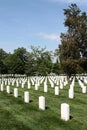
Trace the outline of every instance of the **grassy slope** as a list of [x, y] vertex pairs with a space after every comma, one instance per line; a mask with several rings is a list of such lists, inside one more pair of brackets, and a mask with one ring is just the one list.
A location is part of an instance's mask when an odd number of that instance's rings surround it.
[[[29, 91], [25, 85], [25, 87], [24, 89], [20, 87], [19, 88], [19, 97], [17, 98], [16, 99], [13, 95], [13, 88], [15, 88], [11, 86], [11, 94], [7, 94], [5, 89], [4, 92], [0, 92], [0, 130], [87, 130], [87, 94], [83, 94], [81, 93], [81, 89], [76, 81], [75, 88], [75, 97], [72, 101], [72, 99], [68, 99], [68, 90], [69, 86], [67, 86], [62, 90], [60, 90], [60, 94], [59, 96], [55, 96], [54, 93], [54, 89], [49, 86], [49, 90], [48, 93], [44, 93], [43, 91], [43, 87], [41, 85], [38, 91], [35, 91], [34, 89], [34, 85]], [[71, 119], [67, 122], [61, 120], [60, 117], [60, 107], [61, 103], [65, 103], [64, 102], [68, 103], [70, 106]], [[46, 99], [46, 110], [44, 111], [38, 109], [38, 97], [43, 95]], [[23, 95], [24, 90], [28, 90], [30, 93], [30, 103], [28, 104], [24, 103]]]

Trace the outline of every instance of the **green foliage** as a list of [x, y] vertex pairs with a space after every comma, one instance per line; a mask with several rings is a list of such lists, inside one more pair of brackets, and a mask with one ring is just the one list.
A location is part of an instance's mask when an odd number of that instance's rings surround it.
[[64, 9], [64, 14], [66, 17], [64, 24], [66, 28], [67, 26], [67, 32], [65, 33], [61, 33], [61, 45], [59, 45], [59, 49], [60, 59], [61, 65], [62, 65], [64, 70], [67, 74], [78, 73], [79, 73], [87, 71], [87, 68], [85, 66], [87, 62], [87, 16], [85, 12], [82, 12], [82, 14], [79, 8], [78, 8], [76, 4], [71, 4], [68, 9]]
[[22, 47], [23, 48], [19, 48], [13, 51], [15, 52], [13, 54], [9, 54], [7, 58], [6, 58], [4, 62], [5, 62], [5, 64], [7, 67], [8, 73], [11, 74], [17, 73], [18, 74], [24, 74], [25, 72], [25, 65], [27, 61], [27, 53], [26, 49]]
[[2, 49], [0, 49], [0, 73], [4, 74], [7, 73], [7, 69], [4, 63], [4, 61], [6, 58], [8, 54]]
[[47, 48], [43, 48], [31, 46], [31, 51], [29, 52], [24, 48], [22, 47], [15, 50], [14, 50], [13, 54], [10, 53], [8, 54], [1, 49], [0, 52], [0, 73], [3, 74], [3, 73], [8, 74], [24, 74], [32, 76], [35, 75], [48, 75], [52, 72], [58, 74], [58, 70], [56, 71], [55, 69], [59, 69], [58, 68], [56, 64], [55, 66], [52, 60], [53, 56], [52, 57], [53, 53], [44, 49], [46, 49]]
[[51, 53], [51, 52], [45, 50], [45, 48], [43, 48], [31, 46], [31, 53], [29, 53], [29, 60], [27, 65], [26, 63], [26, 71], [27, 75], [45, 75], [50, 74], [52, 66]]

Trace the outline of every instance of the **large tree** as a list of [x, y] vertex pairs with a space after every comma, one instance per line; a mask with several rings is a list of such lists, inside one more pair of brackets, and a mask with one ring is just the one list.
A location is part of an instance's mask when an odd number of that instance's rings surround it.
[[71, 4], [68, 9], [64, 9], [65, 20], [64, 24], [66, 28], [67, 26], [67, 32], [65, 33], [61, 33], [61, 44], [59, 45], [60, 61], [62, 65], [65, 72], [69, 75], [77, 73], [79, 73], [87, 71], [87, 66], [86, 68], [87, 60], [87, 16], [85, 12], [81, 12], [81, 11], [77, 6], [76, 4]]

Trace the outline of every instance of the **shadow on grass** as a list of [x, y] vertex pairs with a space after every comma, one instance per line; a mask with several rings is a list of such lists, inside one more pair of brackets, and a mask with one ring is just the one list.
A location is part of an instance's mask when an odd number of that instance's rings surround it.
[[32, 100], [28, 101], [31, 103], [34, 101]]
[[19, 96], [17, 97], [21, 97], [23, 96]]
[[70, 115], [70, 120], [74, 119], [72, 118], [74, 117]]
[[47, 110], [50, 108], [47, 106], [44, 108]]

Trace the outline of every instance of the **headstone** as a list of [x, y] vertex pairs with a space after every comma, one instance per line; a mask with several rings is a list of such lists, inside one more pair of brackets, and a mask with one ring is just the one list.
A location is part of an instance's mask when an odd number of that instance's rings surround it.
[[14, 88], [14, 97], [18, 97], [18, 88]]
[[16, 81], [16, 86], [19, 87], [19, 83], [20, 82]]
[[24, 88], [24, 82], [22, 82], [22, 88]]
[[38, 90], [38, 84], [36, 82], [35, 86], [35, 90]]
[[48, 91], [48, 87], [47, 84], [44, 83], [44, 92], [47, 92]]
[[39, 96], [39, 109], [44, 110], [45, 110], [45, 97], [43, 96]]
[[5, 85], [7, 85], [7, 80], [5, 80]]
[[54, 84], [55, 83], [51, 82], [51, 87], [54, 88]]
[[68, 104], [66, 103], [62, 103], [61, 106], [61, 119], [67, 121], [70, 119], [70, 109]]
[[57, 85], [55, 88], [55, 95], [59, 95], [59, 87]]
[[3, 91], [4, 89], [4, 87], [2, 83], [1, 86], [0, 90]]
[[31, 85], [29, 81], [28, 82], [28, 89], [32, 88], [31, 87]]
[[25, 103], [29, 103], [29, 93], [30, 92], [26, 91], [24, 93], [24, 101]]
[[63, 89], [63, 84], [61, 80], [60, 83], [60, 89]]
[[82, 93], [86, 93], [86, 86], [85, 86], [83, 87], [82, 88]]
[[12, 86], [14, 86], [15, 82], [13, 80], [12, 82]]
[[11, 94], [10, 93], [10, 86], [7, 86], [6, 89], [7, 93]]
[[73, 89], [69, 89], [69, 98], [72, 99], [74, 98], [74, 89], [72, 88]]
[[8, 85], [10, 85], [10, 81], [8, 79]]

